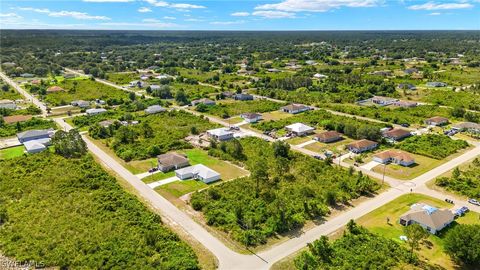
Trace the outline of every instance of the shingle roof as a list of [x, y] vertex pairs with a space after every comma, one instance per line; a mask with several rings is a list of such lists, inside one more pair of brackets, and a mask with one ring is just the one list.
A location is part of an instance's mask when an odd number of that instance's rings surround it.
[[397, 150], [388, 150], [381, 152], [374, 155], [374, 156], [379, 158], [383, 160], [387, 159], [394, 158], [397, 160], [406, 162], [410, 162], [414, 161], [414, 158], [409, 154], [403, 151]]
[[308, 107], [302, 104], [289, 104], [291, 105], [287, 105], [281, 108], [285, 110], [289, 110], [293, 111], [296, 110], [307, 109]]
[[170, 152], [172, 153], [168, 153], [157, 156], [158, 162], [164, 166], [174, 166], [188, 162], [188, 159], [184, 156], [174, 152]]
[[250, 119], [255, 119], [262, 116], [260, 115], [262, 114], [254, 113], [244, 113], [240, 116], [243, 118]]
[[341, 135], [341, 134], [335, 131], [328, 131], [321, 133], [320, 133], [313, 136], [315, 137], [322, 140], [328, 140], [334, 138], [340, 137]]
[[395, 128], [388, 131], [384, 132], [384, 136], [392, 138], [390, 137], [396, 138], [409, 136], [411, 135], [410, 131], [398, 128]]
[[438, 209], [422, 203], [411, 205], [411, 209], [406, 213], [399, 218], [406, 220], [412, 220], [419, 223], [435, 229], [439, 229], [444, 227], [444, 224], [450, 222], [453, 218], [453, 214], [450, 210], [446, 209]]
[[377, 144], [376, 142], [365, 139], [363, 139], [351, 143], [346, 146], [350, 147], [359, 148], [363, 148], [375, 145]]
[[426, 121], [440, 123], [444, 122], [448, 122], [448, 118], [436, 116], [426, 119]]

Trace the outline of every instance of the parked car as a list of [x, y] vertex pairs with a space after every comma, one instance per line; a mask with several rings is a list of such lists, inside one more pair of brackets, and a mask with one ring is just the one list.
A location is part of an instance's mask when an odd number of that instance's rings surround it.
[[475, 205], [480, 206], [480, 202], [475, 199], [468, 199], [468, 202]]
[[411, 125], [407, 123], [402, 123], [401, 126], [404, 127], [408, 127]]
[[448, 203], [454, 204], [453, 200], [447, 198], [444, 200]]
[[323, 159], [322, 157], [318, 155], [317, 155], [312, 156], [316, 159], [320, 160], [324, 160]]
[[154, 167], [150, 169], [147, 171], [150, 173], [152, 173], [158, 170], [158, 168], [156, 167]]

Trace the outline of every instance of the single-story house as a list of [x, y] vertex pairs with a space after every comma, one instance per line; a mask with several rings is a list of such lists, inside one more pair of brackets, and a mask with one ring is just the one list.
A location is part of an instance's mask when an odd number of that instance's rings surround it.
[[292, 104], [285, 106], [281, 108], [281, 111], [286, 112], [291, 114], [295, 114], [310, 110], [311, 108], [302, 104]]
[[314, 132], [315, 129], [314, 128], [309, 126], [302, 123], [296, 123], [286, 126], [285, 127], [286, 131], [294, 133], [297, 136], [303, 136]]
[[446, 83], [442, 82], [428, 82], [427, 81], [426, 86], [431, 87], [446, 87], [447, 85]]
[[380, 105], [385, 106], [393, 104], [398, 101], [398, 99], [386, 97], [380, 96], [375, 96], [371, 99], [373, 103]]
[[250, 123], [254, 123], [260, 121], [262, 119], [262, 115], [257, 113], [244, 113], [240, 115], [246, 122]]
[[400, 165], [407, 167], [415, 163], [415, 161], [413, 157], [409, 154], [403, 151], [399, 150], [387, 150], [382, 152], [378, 153], [373, 156], [373, 160], [375, 161], [383, 164], [392, 163]]
[[271, 68], [267, 69], [267, 71], [273, 73], [277, 73], [282, 72], [278, 69], [274, 68]]
[[150, 86], [151, 91], [152, 90], [159, 90], [161, 88], [160, 85], [152, 84]]
[[376, 142], [365, 139], [363, 139], [351, 143], [347, 145], [347, 149], [352, 152], [355, 153], [360, 153], [371, 150], [375, 149], [378, 145], [378, 143]]
[[229, 91], [225, 91], [223, 92], [222, 93], [223, 97], [228, 98], [233, 98], [235, 94]]
[[53, 86], [49, 87], [46, 91], [47, 93], [51, 93], [64, 91], [64, 89], [62, 87], [58, 86]]
[[448, 124], [449, 121], [448, 118], [436, 116], [434, 117], [432, 117], [425, 120], [425, 124], [435, 126], [441, 126], [447, 124]]
[[140, 81], [132, 81], [129, 83], [129, 87], [135, 87], [142, 88], [146, 86], [146, 84], [144, 82]]
[[90, 106], [90, 102], [88, 101], [80, 100], [76, 100], [69, 103], [73, 106], [77, 106], [81, 108], [88, 108]]
[[37, 153], [46, 150], [48, 145], [50, 145], [51, 139], [49, 138], [42, 138], [44, 139], [39, 139], [27, 141], [23, 143], [24, 146], [27, 152], [31, 154], [33, 153]]
[[32, 117], [32, 115], [14, 115], [10, 116], [4, 116], [3, 119], [6, 124], [10, 124], [20, 122], [26, 121], [31, 119]]
[[207, 135], [211, 138], [220, 141], [224, 141], [229, 140], [234, 138], [234, 133], [227, 128], [216, 128], [218, 129], [207, 130]]
[[150, 79], [153, 75], [149, 74], [142, 74], [140, 77], [141, 80], [146, 80]]
[[400, 100], [392, 104], [395, 106], [406, 108], [410, 108], [415, 107], [419, 104], [418, 103], [413, 101], [406, 101]]
[[374, 71], [370, 73], [371, 75], [386, 76], [392, 76], [392, 72], [387, 70], [383, 71]]
[[409, 75], [414, 73], [418, 73], [418, 69], [416, 68], [408, 68], [404, 70], [404, 73], [409, 74]]
[[103, 108], [91, 108], [93, 109], [88, 109], [86, 110], [86, 114], [89, 116], [91, 116], [107, 112], [107, 110]]
[[418, 224], [424, 228], [429, 232], [433, 234], [437, 234], [436, 233], [452, 223], [454, 219], [454, 215], [451, 210], [445, 209], [439, 209], [423, 203], [416, 203], [411, 206], [409, 211], [407, 212], [399, 218], [399, 223], [404, 226], [407, 226], [413, 224]]
[[397, 88], [401, 89], [412, 90], [416, 90], [416, 86], [412, 84], [408, 83], [401, 83], [399, 84], [398, 84]]
[[313, 139], [320, 142], [327, 143], [334, 142], [342, 139], [341, 134], [335, 131], [327, 131], [314, 135]]
[[167, 79], [173, 77], [167, 74], [161, 74], [155, 77], [155, 78], [160, 80], [165, 79]]
[[316, 61], [312, 60], [308, 60], [304, 62], [308, 65], [315, 65], [318, 63]]
[[410, 131], [403, 129], [397, 128], [393, 128], [393, 129], [386, 131], [383, 133], [383, 137], [391, 141], [396, 142], [408, 137], [411, 136], [411, 135]]
[[34, 76], [34, 74], [26, 73], [24, 73], [19, 75], [22, 77], [25, 78], [33, 78]]
[[154, 71], [160, 68], [159, 66], [153, 65], [155, 66], [151, 66], [147, 68], [147, 70]]
[[30, 130], [22, 132], [17, 134], [17, 137], [20, 143], [22, 143], [34, 140], [45, 139], [50, 139], [53, 134], [54, 134], [54, 130], [52, 129], [45, 129], [41, 130]]
[[201, 99], [193, 100], [191, 103], [192, 106], [195, 106], [199, 104], [210, 105], [214, 105], [216, 104], [215, 101], [211, 100], [207, 98], [203, 98]]
[[460, 131], [466, 131], [474, 133], [480, 133], [480, 124], [472, 122], [461, 122], [463, 123], [459, 123], [452, 126], [452, 130], [453, 129]]
[[323, 79], [328, 77], [327, 75], [321, 74], [319, 73], [317, 73], [313, 75], [313, 78], [318, 79]]
[[187, 167], [176, 170], [175, 173], [178, 178], [182, 180], [189, 179], [196, 179], [201, 181], [205, 183], [209, 183], [220, 180], [220, 176], [221, 177], [219, 173], [213, 170], [202, 164], [198, 164], [191, 166]]
[[189, 166], [189, 162], [188, 158], [183, 155], [179, 154], [175, 152], [171, 152], [171, 153], [162, 154], [157, 156], [158, 164], [158, 169], [163, 172], [167, 172], [174, 169], [179, 169], [184, 167]]
[[1, 100], [0, 101], [0, 108], [15, 110], [17, 107], [15, 102], [11, 100], [5, 99]]
[[234, 95], [234, 99], [236, 100], [240, 100], [244, 101], [248, 100], [252, 100], [254, 99], [253, 95], [240, 93], [241, 94], [238, 94]]
[[113, 124], [116, 120], [105, 120], [98, 123], [101, 127], [107, 128]]
[[153, 105], [148, 107], [143, 111], [147, 114], [153, 114], [166, 111], [167, 110], [163, 107], [159, 105]]

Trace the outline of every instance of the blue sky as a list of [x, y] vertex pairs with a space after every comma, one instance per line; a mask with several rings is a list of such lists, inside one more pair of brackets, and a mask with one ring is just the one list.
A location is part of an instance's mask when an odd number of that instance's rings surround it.
[[48, 1], [0, 0], [0, 28], [5, 29], [115, 29], [160, 30], [381, 30], [423, 30], [444, 29], [461, 30], [465, 29], [480, 30], [480, 0], [306, 0], [271, 0], [267, 1], [249, 0], [236, 1], [222, 0], [209, 1], [197, 0], [164, 1], [160, 0], [52, 0]]

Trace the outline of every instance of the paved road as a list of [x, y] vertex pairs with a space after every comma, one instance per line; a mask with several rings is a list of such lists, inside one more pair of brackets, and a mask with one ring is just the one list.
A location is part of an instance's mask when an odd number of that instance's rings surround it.
[[[90, 151], [99, 158], [102, 163], [114, 171], [134, 188], [137, 194], [159, 212], [165, 222], [179, 227], [199, 241], [218, 258], [220, 269], [267, 269], [277, 261], [299, 250], [309, 243], [323, 235], [333, 232], [342, 227], [351, 219], [356, 219], [395, 199], [412, 191], [432, 194], [436, 197], [445, 196], [426, 189], [425, 183], [430, 180], [475, 157], [480, 155], [480, 145], [452, 160], [408, 182], [395, 182], [395, 186], [373, 198], [365, 201], [356, 207], [344, 212], [320, 225], [300, 235], [256, 255], [247, 255], [239, 254], [229, 249], [218, 239], [167, 200], [153, 190], [92, 142], [87, 137], [83, 136]], [[73, 128], [60, 117], [54, 120], [64, 129], [68, 130]]]
[[9, 84], [21, 94], [23, 95], [28, 102], [32, 102], [34, 104], [42, 110], [42, 115], [45, 116], [47, 115], [47, 108], [44, 104], [34, 97], [29, 93], [19, 86], [16, 82], [11, 79], [5, 74], [2, 72], [0, 72], [0, 76], [3, 80]]

